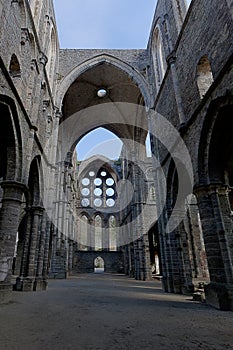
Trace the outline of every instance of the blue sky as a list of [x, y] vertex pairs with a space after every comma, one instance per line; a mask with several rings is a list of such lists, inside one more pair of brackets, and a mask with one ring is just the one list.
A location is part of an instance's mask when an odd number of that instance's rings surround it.
[[[80, 0], [67, 0], [64, 6], [64, 0], [54, 0], [55, 9], [60, 43], [61, 48], [108, 48], [112, 49], [117, 48], [125, 49], [136, 48], [146, 48], [149, 36], [156, 4], [157, 0]], [[77, 147], [78, 160], [82, 160], [94, 154], [102, 154], [110, 158], [115, 159], [119, 157], [122, 144], [112, 133], [102, 128], [98, 128], [84, 137], [79, 143]]]
[[[61, 48], [100, 48], [117, 49], [146, 48], [148, 41], [157, 0], [66, 0], [54, 0], [59, 39]], [[78, 156], [78, 160], [83, 160], [87, 154], [92, 156], [95, 151], [115, 160], [119, 156], [121, 147], [121, 142], [116, 142], [117, 138], [111, 133], [102, 128], [100, 128], [85, 136], [80, 142], [77, 148]], [[186, 1], [190, 4], [190, 0]], [[108, 140], [115, 140], [111, 142]], [[108, 145], [106, 148], [106, 141]]]
[[145, 48], [147, 44], [157, 0], [66, 0], [54, 0], [55, 11], [57, 20], [60, 43], [62, 48]]

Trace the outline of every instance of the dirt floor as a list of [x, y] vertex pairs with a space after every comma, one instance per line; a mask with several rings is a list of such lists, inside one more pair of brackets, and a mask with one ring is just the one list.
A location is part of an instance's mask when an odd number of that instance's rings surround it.
[[161, 350], [182, 350], [201, 349], [206, 350], [233, 349], [233, 313], [216, 310], [206, 305], [191, 301], [189, 297], [185, 296], [163, 293], [159, 281], [148, 282], [136, 281], [120, 275], [98, 274], [89, 274], [70, 278], [66, 280], [50, 280], [48, 291], [31, 293], [19, 292], [14, 292], [12, 303], [0, 306], [0, 350], [64, 350], [68, 349], [81, 350], [125, 350]]

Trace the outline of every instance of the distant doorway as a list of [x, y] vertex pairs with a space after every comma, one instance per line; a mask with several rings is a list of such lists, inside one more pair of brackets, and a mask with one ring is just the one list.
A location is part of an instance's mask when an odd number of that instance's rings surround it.
[[94, 261], [94, 273], [103, 273], [104, 271], [104, 262], [103, 258], [99, 257], [97, 257]]

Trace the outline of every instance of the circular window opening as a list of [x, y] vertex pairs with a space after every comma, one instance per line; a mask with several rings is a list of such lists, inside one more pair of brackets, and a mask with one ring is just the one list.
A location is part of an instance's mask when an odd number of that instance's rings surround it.
[[97, 92], [97, 96], [100, 98], [104, 98], [107, 94], [107, 90], [103, 88], [99, 89]]
[[89, 199], [86, 199], [86, 198], [82, 200], [81, 203], [83, 207], [86, 207], [90, 205], [90, 203]]
[[95, 176], [95, 172], [94, 171], [90, 171], [89, 173], [89, 177], [90, 175], [91, 177]]
[[96, 188], [94, 191], [95, 196], [101, 196], [102, 194], [102, 190], [100, 188]]
[[108, 199], [106, 202], [107, 206], [109, 207], [113, 207], [115, 205], [115, 201], [112, 199]]
[[88, 196], [90, 194], [90, 190], [87, 188], [83, 188], [81, 192], [83, 196]]
[[90, 180], [88, 178], [84, 178], [83, 180], [82, 178], [82, 185], [87, 186], [90, 184]]
[[108, 174], [104, 171], [102, 171], [101, 174], [102, 177], [104, 177]]
[[94, 201], [94, 205], [97, 207], [100, 207], [102, 204], [102, 200], [98, 198], [97, 197]]
[[112, 186], [114, 184], [114, 180], [112, 178], [108, 178], [106, 181], [106, 183], [108, 186]]
[[107, 196], [113, 196], [115, 192], [112, 188], [108, 188], [106, 191]]
[[102, 184], [102, 180], [100, 178], [96, 178], [94, 181], [94, 183], [96, 186], [100, 186]]

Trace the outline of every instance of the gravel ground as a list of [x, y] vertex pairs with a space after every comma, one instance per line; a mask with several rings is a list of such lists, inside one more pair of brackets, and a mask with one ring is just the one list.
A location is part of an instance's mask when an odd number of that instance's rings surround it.
[[233, 349], [233, 313], [216, 310], [206, 305], [191, 301], [189, 297], [185, 296], [163, 293], [159, 281], [146, 282], [133, 280], [121, 275], [97, 274], [89, 274], [81, 275], [64, 280], [50, 280], [48, 291], [32, 293], [14, 292], [13, 299], [10, 303], [0, 307], [0, 350], [66, 350], [70, 349], [79, 350], [132, 350], [190, 350], [194, 349], [213, 350], [224, 350]]

